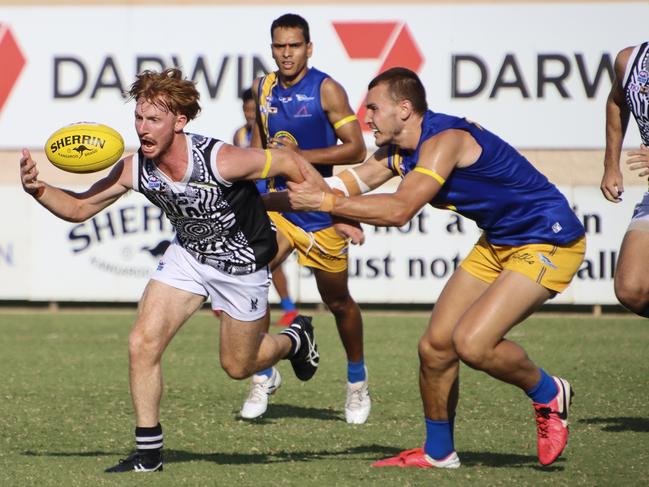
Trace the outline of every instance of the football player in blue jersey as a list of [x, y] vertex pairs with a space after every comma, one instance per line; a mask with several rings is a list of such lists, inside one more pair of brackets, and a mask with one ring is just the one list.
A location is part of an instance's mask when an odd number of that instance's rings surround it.
[[[277, 324], [287, 326], [291, 324], [298, 314], [297, 308], [288, 291], [288, 281], [281, 265], [276, 267], [272, 272], [272, 282], [280, 298], [280, 303], [283, 313], [281, 317], [277, 320]], [[246, 123], [235, 131], [233, 138], [233, 145], [240, 147], [250, 147], [253, 129], [256, 117], [256, 104], [252, 93], [252, 89], [248, 88], [241, 94], [243, 115]], [[267, 192], [267, 179], [257, 180], [257, 186], [260, 193], [263, 194]]]
[[[583, 260], [585, 249], [585, 230], [563, 195], [514, 148], [484, 128], [465, 119], [428, 111], [424, 87], [416, 74], [406, 68], [393, 68], [377, 76], [369, 85], [366, 121], [373, 130], [378, 150], [362, 165], [327, 180], [331, 188], [338, 188], [349, 196], [323, 192], [309, 183], [318, 179], [314, 171], [304, 184], [288, 183], [293, 209], [325, 211], [333, 215], [381, 226], [403, 226], [426, 204], [453, 210], [477, 223], [484, 233], [444, 287], [432, 312], [428, 327], [419, 342], [420, 371], [419, 380], [425, 415], [426, 440], [423, 446], [374, 463], [379, 466], [458, 468], [461, 464], [454, 446], [453, 428], [459, 395], [459, 365], [460, 361], [495, 378], [518, 387], [531, 398], [536, 415], [538, 456], [541, 464], [549, 465], [562, 453], [568, 438], [567, 416], [572, 393], [571, 386], [565, 379], [550, 375], [533, 363], [523, 348], [504, 336], [546, 301], [567, 287]], [[395, 175], [403, 178], [396, 192], [390, 194], [360, 195], [378, 186]]]
[[[632, 170], [638, 171], [638, 176], [646, 178], [649, 174], [649, 41], [638, 45], [625, 48], [617, 54], [615, 62], [615, 75], [606, 105], [606, 147], [604, 165], [604, 173], [601, 184], [601, 190], [606, 199], [616, 203], [620, 202], [624, 189], [622, 172], [620, 170], [620, 159], [624, 137], [631, 113], [639, 127], [642, 143], [639, 148], [628, 152], [627, 166]], [[621, 246], [614, 279], [615, 293], [621, 304], [640, 316], [649, 317], [649, 226], [649, 190], [635, 207], [634, 212]]]
[[[252, 142], [253, 147], [276, 148], [283, 147], [299, 153], [325, 177], [331, 176], [335, 165], [360, 163], [364, 160], [366, 150], [359, 122], [349, 104], [345, 89], [328, 75], [307, 65], [313, 49], [307, 21], [296, 14], [284, 14], [271, 24], [271, 50], [278, 70], [254, 81], [253, 91], [257, 104], [257, 120]], [[323, 302], [334, 315], [339, 334], [347, 356], [347, 394], [344, 408], [346, 421], [354, 424], [365, 423], [371, 407], [364, 357], [362, 319], [359, 307], [350, 294], [348, 287], [348, 239], [337, 230], [330, 215], [321, 212], [299, 213], [269, 213], [276, 227], [279, 251], [270, 268], [277, 266], [295, 249], [299, 264], [312, 269]], [[250, 394], [241, 411], [242, 417], [252, 419], [266, 412], [269, 394], [275, 391], [280, 376], [276, 369], [269, 369], [253, 378]], [[274, 178], [269, 183], [270, 192], [286, 189], [286, 179]]]

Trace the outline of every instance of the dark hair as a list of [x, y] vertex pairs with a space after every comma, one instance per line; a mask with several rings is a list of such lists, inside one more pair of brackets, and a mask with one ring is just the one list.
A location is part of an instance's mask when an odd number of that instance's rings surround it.
[[136, 76], [136, 80], [131, 86], [128, 93], [129, 98], [136, 100], [142, 98], [149, 102], [173, 113], [185, 115], [189, 121], [194, 119], [201, 110], [198, 100], [200, 96], [193, 81], [184, 79], [181, 70], [176, 68], [170, 68], [160, 72], [146, 70]]
[[243, 103], [245, 103], [254, 99], [252, 90], [253, 89], [250, 88], [246, 89], [242, 92], [240, 97], [241, 97]]
[[272, 24], [270, 30], [271, 38], [272, 40], [273, 33], [276, 28], [298, 28], [302, 31], [304, 39], [307, 44], [310, 42], [310, 38], [309, 25], [305, 19], [299, 15], [290, 13], [287, 13], [274, 20]]
[[376, 76], [368, 85], [368, 90], [373, 88], [382, 83], [387, 83], [389, 92], [394, 101], [409, 100], [412, 104], [415, 113], [424, 114], [428, 109], [425, 88], [416, 73], [406, 68], [400, 67], [396, 67], [387, 70]]

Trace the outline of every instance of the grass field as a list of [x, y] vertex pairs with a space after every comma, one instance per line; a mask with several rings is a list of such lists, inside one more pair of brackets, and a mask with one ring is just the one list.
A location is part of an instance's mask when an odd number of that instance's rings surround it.
[[640, 486], [649, 485], [649, 324], [644, 319], [534, 316], [509, 335], [526, 347], [533, 359], [551, 373], [559, 373], [571, 381], [577, 393], [571, 412], [571, 438], [563, 457], [552, 466], [543, 468], [537, 464], [532, 408], [522, 392], [467, 368], [462, 369], [462, 392], [456, 425], [456, 444], [463, 466], [455, 471], [369, 467], [372, 461], [422, 444], [423, 438], [421, 407], [418, 394], [416, 344], [427, 320], [423, 315], [367, 313], [365, 317], [366, 359], [370, 372], [373, 410], [367, 425], [348, 426], [343, 419], [345, 361], [331, 317], [316, 313], [315, 320], [322, 360], [320, 369], [311, 382], [301, 383], [294, 378], [287, 362], [280, 365], [285, 381], [263, 420], [250, 423], [236, 417], [249, 385], [226, 378], [218, 363], [218, 325], [209, 313], [198, 314], [184, 327], [166, 352], [162, 420], [165, 433], [165, 471], [160, 474], [103, 474], [103, 469], [125, 456], [133, 446], [133, 416], [128, 392], [126, 342], [133, 316], [132, 312], [5, 313], [0, 313], [0, 486], [105, 486], [109, 485], [202, 486], [294, 485], [298, 486], [411, 485], [529, 485]]

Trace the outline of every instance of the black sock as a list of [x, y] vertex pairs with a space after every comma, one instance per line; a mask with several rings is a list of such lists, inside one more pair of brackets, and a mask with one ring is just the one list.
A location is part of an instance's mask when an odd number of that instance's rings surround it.
[[163, 446], [163, 435], [160, 423], [159, 423], [154, 427], [136, 427], [135, 433], [137, 448], [138, 452], [145, 455], [150, 455], [152, 456], [159, 455]]

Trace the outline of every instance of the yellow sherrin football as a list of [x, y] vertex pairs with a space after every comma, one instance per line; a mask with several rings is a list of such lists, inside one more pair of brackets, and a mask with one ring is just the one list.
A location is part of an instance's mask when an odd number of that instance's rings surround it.
[[124, 141], [120, 134], [110, 127], [99, 123], [79, 122], [60, 128], [49, 137], [44, 148], [48, 160], [57, 167], [65, 171], [76, 173], [87, 173], [99, 171], [110, 166], [119, 160], [124, 150]]

